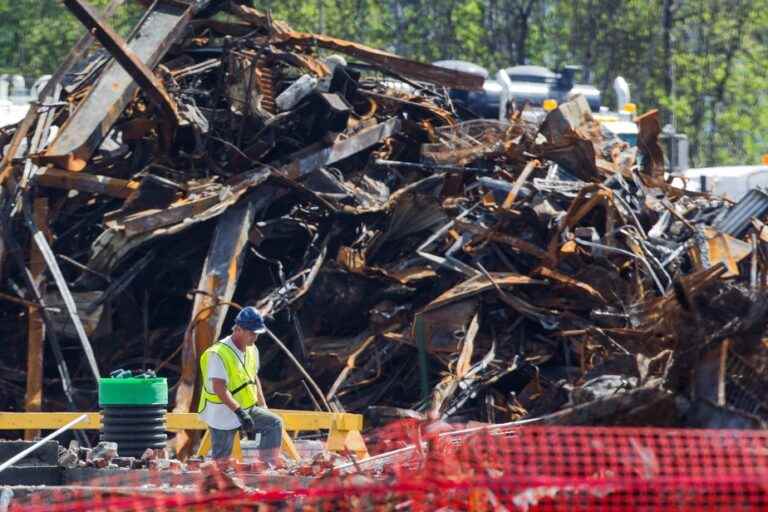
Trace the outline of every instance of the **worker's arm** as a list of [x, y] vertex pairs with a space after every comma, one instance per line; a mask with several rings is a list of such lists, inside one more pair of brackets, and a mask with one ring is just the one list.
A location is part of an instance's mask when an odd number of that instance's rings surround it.
[[239, 404], [235, 401], [231, 393], [228, 389], [226, 385], [226, 381], [224, 379], [216, 378], [211, 378], [212, 386], [214, 392], [223, 403], [234, 412], [235, 411], [240, 408]]

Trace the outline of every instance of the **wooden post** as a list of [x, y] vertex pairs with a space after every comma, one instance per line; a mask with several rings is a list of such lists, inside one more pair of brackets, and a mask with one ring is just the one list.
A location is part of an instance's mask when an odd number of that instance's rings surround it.
[[[36, 306], [29, 306], [28, 311], [28, 330], [27, 377], [25, 403], [25, 412], [40, 412], [42, 408], [43, 364], [45, 327], [41, 313]], [[44, 286], [40, 283], [45, 269], [45, 262], [36, 244], [30, 243], [30, 270], [33, 278], [39, 285], [42, 293], [44, 293]], [[33, 214], [37, 225], [41, 227], [46, 236], [50, 239], [47, 227], [48, 205], [48, 199], [41, 197], [35, 199], [33, 206]], [[33, 440], [40, 434], [40, 430], [26, 430], [24, 436], [25, 440]]]

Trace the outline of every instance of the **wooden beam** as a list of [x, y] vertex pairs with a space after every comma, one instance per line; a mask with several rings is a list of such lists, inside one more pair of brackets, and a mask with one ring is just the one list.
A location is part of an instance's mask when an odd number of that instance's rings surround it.
[[[25, 407], [26, 412], [38, 412], [42, 410], [43, 366], [45, 327], [41, 312], [37, 306], [29, 306], [28, 311], [27, 372]], [[39, 284], [42, 293], [44, 294], [44, 288], [40, 281], [46, 267], [44, 258], [35, 244], [30, 244], [30, 268], [32, 279]], [[46, 236], [50, 239], [47, 227], [47, 219], [49, 211], [47, 198], [39, 197], [34, 200], [33, 207], [33, 215], [37, 224], [41, 227]], [[39, 430], [27, 430], [24, 434], [25, 440], [32, 440], [39, 436]]]

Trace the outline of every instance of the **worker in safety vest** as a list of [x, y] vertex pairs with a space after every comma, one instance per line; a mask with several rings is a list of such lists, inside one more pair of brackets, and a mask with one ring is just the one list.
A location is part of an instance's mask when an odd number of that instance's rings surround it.
[[282, 436], [283, 424], [281, 418], [267, 410], [266, 403], [258, 376], [259, 364], [259, 353], [255, 343], [260, 334], [267, 331], [262, 314], [255, 307], [246, 307], [239, 312], [231, 335], [214, 344], [203, 353], [200, 363], [203, 383], [198, 411], [201, 419], [208, 424], [212, 443], [212, 457], [218, 460], [230, 458], [235, 434], [239, 430], [250, 437], [260, 432], [259, 454], [263, 462], [274, 464], [278, 459]]

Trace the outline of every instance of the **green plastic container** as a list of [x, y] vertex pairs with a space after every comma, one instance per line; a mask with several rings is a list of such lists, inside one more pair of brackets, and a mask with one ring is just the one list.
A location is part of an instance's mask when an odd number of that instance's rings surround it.
[[166, 424], [166, 412], [168, 401], [168, 390], [166, 378], [117, 378], [103, 378], [99, 380], [99, 404], [102, 411], [102, 424], [100, 440], [117, 443], [120, 456], [127, 457], [141, 457], [146, 449], [163, 449], [167, 443]]
[[144, 406], [159, 405], [166, 406], [168, 402], [168, 387], [166, 378], [100, 378], [98, 387], [99, 401], [99, 406]]

